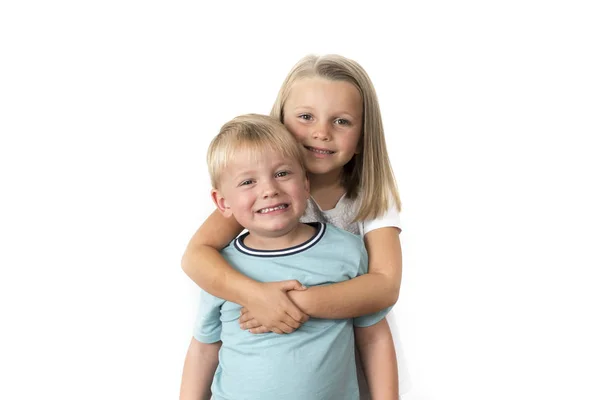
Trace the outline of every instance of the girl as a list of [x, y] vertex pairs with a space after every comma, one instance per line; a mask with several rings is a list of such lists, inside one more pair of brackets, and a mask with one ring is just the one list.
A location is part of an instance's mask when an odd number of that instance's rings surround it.
[[[380, 112], [375, 90], [368, 76], [359, 64], [342, 56], [332, 55], [319, 57], [310, 55], [300, 60], [289, 73], [280, 90], [270, 114], [280, 120], [302, 145], [311, 188], [311, 199], [302, 222], [318, 221], [331, 223], [363, 237], [369, 256], [369, 273], [345, 282], [306, 289], [297, 281], [259, 283], [241, 274], [228, 265], [218, 252], [239, 234], [243, 228], [233, 219], [227, 219], [216, 210], [191, 238], [182, 260], [182, 267], [190, 278], [209, 293], [244, 306], [240, 322], [241, 327], [253, 333], [273, 332], [281, 334], [294, 332], [309, 316], [320, 318], [351, 318], [379, 311], [394, 304], [398, 300], [402, 268], [399, 218], [400, 202], [387, 152]], [[400, 392], [407, 393], [410, 383], [399, 341], [395, 338], [398, 359]], [[368, 398], [367, 390], [361, 390], [361, 398]]]

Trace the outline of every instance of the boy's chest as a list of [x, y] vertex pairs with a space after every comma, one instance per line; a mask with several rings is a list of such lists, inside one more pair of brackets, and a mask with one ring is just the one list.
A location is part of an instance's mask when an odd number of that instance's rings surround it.
[[261, 262], [256, 262], [251, 265], [247, 263], [241, 263], [235, 267], [245, 275], [259, 282], [272, 282], [295, 279], [307, 287], [341, 282], [356, 277], [358, 272], [357, 261], [333, 254], [329, 255], [322, 255], [318, 257], [289, 257], [274, 258], [270, 259], [266, 258]]

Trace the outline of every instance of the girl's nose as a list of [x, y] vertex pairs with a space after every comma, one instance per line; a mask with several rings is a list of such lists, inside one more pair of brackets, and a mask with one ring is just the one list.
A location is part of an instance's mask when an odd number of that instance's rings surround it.
[[331, 140], [331, 138], [328, 126], [325, 124], [316, 124], [314, 128], [312, 135], [313, 139], [321, 140], [323, 141], [327, 141]]

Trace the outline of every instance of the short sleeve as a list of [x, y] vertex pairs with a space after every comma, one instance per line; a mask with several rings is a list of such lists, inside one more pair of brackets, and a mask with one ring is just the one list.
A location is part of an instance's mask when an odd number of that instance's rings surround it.
[[[383, 319], [393, 307], [389, 307], [376, 313], [366, 315], [354, 318], [353, 321], [353, 325], [356, 327], [366, 327], [374, 325]], [[361, 253], [360, 266], [359, 264], [358, 275], [362, 275], [368, 272], [368, 256], [366, 250], [363, 245]]]
[[224, 303], [224, 300], [211, 295], [203, 290], [201, 290], [200, 299], [200, 303], [193, 334], [194, 338], [200, 342], [205, 343], [214, 343], [221, 340], [221, 330], [222, 324], [220, 318], [221, 307]]
[[366, 220], [361, 223], [359, 227], [361, 236], [365, 235], [369, 232], [376, 229], [387, 227], [397, 227], [401, 232], [400, 219], [400, 214], [398, 210], [392, 205], [384, 214], [374, 219]]

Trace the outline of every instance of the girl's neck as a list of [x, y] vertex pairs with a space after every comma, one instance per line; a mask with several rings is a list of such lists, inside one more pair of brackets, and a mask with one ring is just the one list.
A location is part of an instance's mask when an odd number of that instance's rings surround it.
[[322, 210], [329, 210], [335, 207], [338, 202], [345, 192], [345, 188], [342, 186], [340, 173], [332, 174], [312, 174], [308, 174], [310, 185], [310, 192], [312, 197]]

